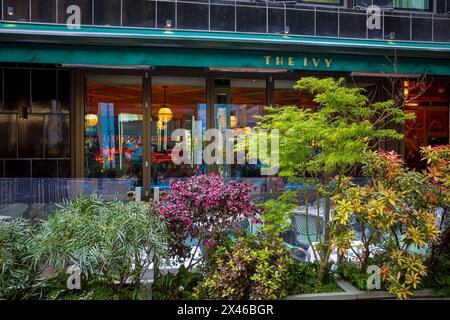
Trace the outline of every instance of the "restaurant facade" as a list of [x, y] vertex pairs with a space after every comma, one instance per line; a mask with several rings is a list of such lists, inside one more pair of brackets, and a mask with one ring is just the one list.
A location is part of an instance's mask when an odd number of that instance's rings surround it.
[[[53, 203], [69, 199], [82, 192], [98, 192], [106, 196], [126, 197], [128, 191], [136, 191], [143, 197], [151, 197], [155, 188], [167, 188], [169, 180], [215, 170], [205, 164], [174, 164], [170, 155], [177, 142], [171, 138], [176, 129], [190, 130], [192, 142], [208, 128], [229, 129], [245, 133], [257, 124], [256, 116], [264, 114], [264, 106], [295, 105], [299, 107], [318, 108], [311, 96], [293, 90], [296, 80], [306, 76], [345, 78], [349, 84], [361, 87], [375, 100], [385, 100], [391, 97], [389, 89], [395, 81], [405, 95], [420, 91], [424, 85], [428, 88], [406, 105], [405, 112], [416, 113], [416, 120], [404, 126], [405, 140], [388, 142], [384, 147], [402, 154], [410, 167], [421, 168], [419, 152], [420, 146], [449, 144], [450, 32], [450, 0], [369, 0], [261, 1], [195, 0], [179, 1], [113, 0], [1, 0], [0, 45], [0, 210], [11, 210], [12, 214], [33, 217], [41, 210], [51, 211]], [[260, 164], [228, 164], [219, 172], [227, 178], [245, 179], [256, 184], [262, 199], [290, 186], [282, 178], [260, 176]]]

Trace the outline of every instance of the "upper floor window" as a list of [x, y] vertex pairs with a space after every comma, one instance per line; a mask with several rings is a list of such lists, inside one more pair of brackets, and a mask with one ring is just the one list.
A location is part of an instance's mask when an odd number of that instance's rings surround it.
[[323, 4], [338, 5], [342, 5], [343, 0], [300, 0], [300, 2], [308, 3], [319, 4]]
[[372, 5], [376, 5], [385, 8], [403, 9], [412, 10], [422, 10], [426, 11], [431, 10], [431, 0], [356, 0], [355, 3], [360, 6], [366, 7]]
[[428, 10], [430, 10], [431, 9], [430, 0], [394, 0], [394, 8], [405, 9]]

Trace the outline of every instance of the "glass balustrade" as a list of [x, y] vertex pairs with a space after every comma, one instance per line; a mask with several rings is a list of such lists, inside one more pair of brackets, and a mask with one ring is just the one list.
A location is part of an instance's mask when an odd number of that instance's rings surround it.
[[[165, 0], [152, 1], [138, 0], [1, 0], [2, 12], [0, 19], [4, 21], [25, 23], [66, 24], [73, 12], [68, 7], [75, 5], [79, 7], [81, 24], [85, 26], [185, 30], [192, 30], [265, 34], [284, 34], [306, 36], [358, 39], [372, 39], [425, 42], [450, 42], [450, 0], [439, 1], [437, 7], [433, 8], [431, 1], [425, 0], [412, 1], [394, 0], [355, 0], [347, 2], [346, 6], [339, 0], [290, 1], [286, 2], [279, 1], [243, 0], [239, 1], [223, 0], [189, 0], [185, 1]], [[381, 29], [369, 30], [366, 25], [367, 19], [366, 7], [373, 4], [382, 6]]]

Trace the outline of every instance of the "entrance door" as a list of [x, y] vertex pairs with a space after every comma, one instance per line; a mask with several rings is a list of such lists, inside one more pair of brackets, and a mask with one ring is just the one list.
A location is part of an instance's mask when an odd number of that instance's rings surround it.
[[143, 99], [143, 76], [113, 75], [86, 75], [84, 127], [84, 177], [89, 179], [91, 189], [109, 196], [117, 196], [124, 197], [129, 190], [144, 186], [144, 164], [146, 160], [144, 156], [145, 150]]
[[[198, 156], [193, 154], [195, 145], [201, 144], [201, 137], [207, 125], [206, 80], [200, 77], [151, 77], [151, 136], [149, 153], [151, 160], [151, 188], [167, 189], [171, 180], [175, 178], [184, 178], [195, 175], [206, 173], [206, 166], [198, 161], [187, 163], [175, 164], [171, 156], [173, 151], [181, 156], [186, 149], [190, 149], [192, 159]], [[172, 135], [176, 129], [183, 129], [183, 138], [189, 147], [182, 151], [175, 149], [177, 142]]]

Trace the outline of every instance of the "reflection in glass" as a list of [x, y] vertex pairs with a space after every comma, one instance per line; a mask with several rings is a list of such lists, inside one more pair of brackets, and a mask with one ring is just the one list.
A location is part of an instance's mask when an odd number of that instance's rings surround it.
[[[206, 172], [206, 166], [202, 164], [174, 164], [171, 157], [171, 154], [177, 142], [170, 138], [175, 129], [187, 129], [186, 141], [193, 151], [206, 127], [206, 83], [204, 78], [188, 78], [154, 77], [152, 80], [152, 115], [151, 138], [151, 157], [152, 187], [166, 187], [171, 177], [187, 177], [192, 175], [201, 174]], [[182, 150], [179, 154], [182, 156]]]
[[3, 16], [5, 20], [10, 21], [29, 21], [29, 11], [30, 13], [29, 6], [29, 1], [19, 0], [3, 0]]
[[295, 106], [305, 108], [310, 108], [315, 111], [317, 108], [316, 104], [313, 100], [313, 96], [305, 93], [301, 93], [297, 90], [293, 88], [297, 81], [284, 80], [275, 80], [274, 87], [274, 104], [278, 106]]
[[[263, 114], [266, 103], [266, 80], [236, 79], [217, 79], [215, 82], [215, 95], [214, 114], [215, 128], [224, 132], [224, 134], [226, 129], [231, 129], [235, 135], [248, 134], [258, 121], [256, 117]], [[261, 164], [237, 164], [237, 155], [235, 154], [234, 164], [227, 164], [219, 167], [220, 174], [226, 177], [260, 177], [260, 172]]]
[[58, 167], [58, 163], [57, 160], [33, 160], [32, 162], [32, 166], [33, 178], [37, 178], [56, 177], [57, 175]]
[[157, 2], [157, 27], [160, 28], [165, 28], [168, 24], [169, 26], [170, 23], [171, 27], [175, 27], [175, 4], [170, 2]]
[[142, 92], [142, 78], [131, 76], [89, 76], [87, 80], [85, 112], [85, 178], [126, 178], [132, 180], [135, 186], [142, 186], [143, 139]]
[[210, 9], [210, 24], [211, 30], [231, 31], [235, 31], [235, 7], [231, 5], [217, 5], [211, 4]]
[[57, 76], [58, 78], [58, 101], [60, 105], [61, 112], [64, 113], [69, 113], [70, 111], [71, 104], [70, 100], [71, 96], [70, 88], [71, 80], [70, 75], [70, 71], [68, 70], [58, 70]]
[[32, 112], [35, 113], [61, 113], [61, 107], [57, 100], [57, 70], [31, 70], [32, 88]]
[[29, 160], [5, 160], [5, 177], [10, 178], [8, 177], [15, 178], [30, 178], [31, 176], [31, 161]]
[[11, 112], [19, 112], [19, 107], [25, 108], [29, 107], [30, 91], [30, 70], [26, 69], [4, 69], [4, 111]]
[[29, 114], [27, 119], [19, 119], [18, 142], [18, 158], [40, 158], [44, 157], [43, 149], [44, 141], [44, 116], [37, 114]]
[[70, 140], [70, 119], [69, 115], [59, 114], [51, 114], [45, 116], [45, 156], [48, 158], [70, 158], [70, 143], [68, 143]]
[[[202, 30], [208, 30], [208, 19], [209, 9], [208, 5], [197, 3], [199, 4], [189, 3], [177, 3], [177, 28], [183, 29]], [[191, 13], [195, 12], [195, 14]]]
[[[433, 82], [429, 88], [425, 89], [424, 84], [409, 81], [405, 81], [405, 92], [408, 96], [409, 101], [405, 107], [405, 113], [415, 113], [415, 120], [406, 120], [404, 137], [405, 145], [405, 158], [406, 162], [410, 168], [419, 169], [424, 169], [425, 165], [420, 154], [420, 148], [429, 145], [434, 146], [441, 145], [445, 145], [449, 143], [449, 105], [448, 84], [440, 82]], [[424, 89], [424, 93], [420, 94]]]
[[146, 27], [155, 27], [156, 1], [140, 0], [123, 0], [123, 25], [127, 26]]
[[2, 141], [0, 144], [0, 158], [17, 158], [17, 114], [0, 114], [0, 134]]
[[56, 0], [32, 0], [31, 3], [31, 21], [35, 22], [56, 23]]
[[94, 24], [97, 25], [117, 26], [121, 25], [121, 0], [94, 0]]

